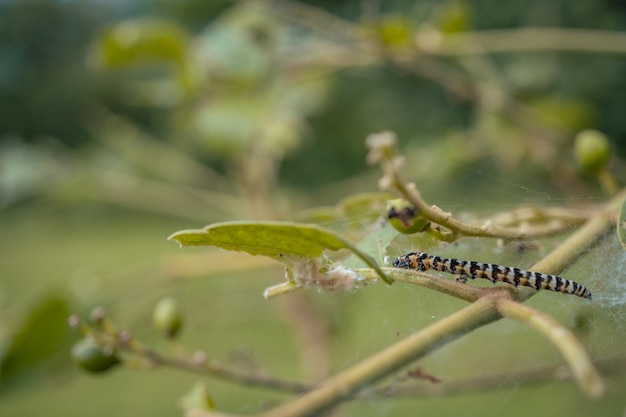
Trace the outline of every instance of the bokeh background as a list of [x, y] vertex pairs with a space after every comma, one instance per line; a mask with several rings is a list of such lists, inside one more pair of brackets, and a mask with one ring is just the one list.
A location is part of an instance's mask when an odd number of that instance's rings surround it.
[[[309, 381], [337, 372], [398, 339], [460, 308], [464, 303], [408, 285], [374, 286], [342, 296], [303, 292], [265, 302], [262, 290], [284, 279], [281, 265], [246, 255], [207, 250], [182, 250], [166, 239], [172, 232], [226, 220], [252, 219], [315, 220], [355, 240], [365, 235], [385, 206], [348, 204], [348, 195], [377, 191], [378, 169], [365, 164], [365, 136], [386, 129], [397, 133], [406, 171], [428, 201], [469, 218], [515, 208], [519, 204], [589, 207], [606, 199], [602, 186], [577, 168], [572, 149], [577, 133], [593, 128], [606, 134], [613, 149], [609, 169], [619, 184], [626, 179], [626, 3], [617, 0], [445, 1], [330, 1], [308, 2], [0, 0], [0, 415], [183, 415], [177, 401], [201, 378], [173, 369], [118, 369], [96, 376], [79, 371], [70, 360], [69, 349], [79, 336], [66, 327], [70, 312], [86, 317], [94, 306], [103, 306], [116, 323], [159, 350], [204, 351], [235, 369]], [[563, 364], [560, 356], [543, 338], [520, 325], [502, 320], [434, 353], [419, 366], [444, 379], [503, 372], [502, 388], [441, 397], [359, 402], [340, 407], [335, 415], [413, 415], [417, 413], [462, 413], [466, 415], [623, 415], [626, 378], [618, 365], [609, 379], [609, 395], [600, 401], [587, 400], [571, 382], [524, 384], [523, 369]], [[570, 269], [567, 276], [595, 289], [593, 305], [552, 294], [537, 296], [529, 302], [575, 330], [598, 362], [626, 352], [624, 256], [613, 234]], [[427, 239], [397, 241], [390, 256], [421, 244], [449, 255], [526, 267], [564, 239], [556, 236], [523, 253], [492, 241], [465, 240], [453, 247], [439, 248]], [[265, 409], [285, 395], [206, 378], [207, 386], [220, 410], [245, 414]], [[186, 319], [179, 346], [173, 348], [150, 327], [154, 303], [166, 295], [179, 299]]]

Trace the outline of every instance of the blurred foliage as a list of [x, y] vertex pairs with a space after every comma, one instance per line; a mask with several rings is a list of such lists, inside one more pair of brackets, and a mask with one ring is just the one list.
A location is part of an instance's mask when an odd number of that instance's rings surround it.
[[16, 329], [10, 340], [9, 346], [5, 348], [0, 361], [0, 386], [6, 387], [13, 379], [26, 376], [47, 363], [56, 356], [57, 361], [62, 348], [67, 346], [69, 332], [66, 321], [70, 311], [67, 301], [61, 298], [53, 296], [45, 299], [32, 308], [28, 315]]
[[[330, 74], [317, 57], [332, 42], [332, 33], [306, 31], [260, 9], [222, 2], [160, 1], [147, 4], [85, 3], [39, 0], [22, 2], [11, 1], [1, 4], [5, 25], [0, 26], [1, 66], [0, 76], [0, 129], [3, 141], [13, 137], [44, 144], [52, 138], [74, 148], [93, 140], [93, 130], [84, 125], [93, 103], [101, 102], [151, 136], [190, 153], [222, 172], [232, 172], [234, 155], [243, 150], [264, 154], [267, 165], [281, 161], [279, 182], [287, 185], [313, 187], [328, 184], [362, 170], [362, 136], [391, 127], [405, 140], [418, 147], [475, 129], [470, 140], [480, 147], [498, 147], [502, 137], [515, 138], [517, 127], [482, 121], [487, 115], [458, 100], [427, 79], [411, 76], [393, 67], [354, 68]], [[535, 52], [522, 55], [501, 54], [492, 58], [499, 71], [499, 79], [489, 79], [529, 105], [546, 124], [574, 131], [594, 127], [613, 137], [618, 153], [623, 154], [626, 125], [622, 116], [626, 104], [614, 93], [626, 85], [622, 74], [626, 64], [621, 57], [601, 56], [583, 60], [578, 54]], [[626, 17], [615, 3], [553, 1], [503, 5], [488, 2], [385, 2], [375, 11], [349, 1], [326, 4], [329, 11], [374, 29], [390, 48], [411, 40], [413, 31], [427, 26], [446, 33], [505, 27], [534, 26], [598, 27], [617, 30], [626, 26]], [[291, 67], [309, 56], [311, 63], [294, 71]], [[120, 21], [120, 17], [140, 14], [151, 15]], [[470, 76], [482, 78], [487, 75], [470, 71]]]

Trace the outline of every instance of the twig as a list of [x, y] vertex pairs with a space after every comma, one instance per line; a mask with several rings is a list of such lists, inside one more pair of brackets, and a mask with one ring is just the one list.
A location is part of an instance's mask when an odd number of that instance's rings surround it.
[[526, 239], [533, 237], [552, 235], [561, 232], [570, 226], [567, 222], [556, 219], [546, 224], [530, 225], [522, 227], [511, 227], [501, 226], [488, 221], [481, 225], [476, 225], [464, 223], [454, 218], [451, 213], [447, 213], [435, 206], [431, 206], [424, 201], [414, 184], [406, 184], [400, 174], [401, 159], [397, 156], [395, 135], [391, 131], [370, 135], [367, 140], [370, 151], [368, 155], [368, 162], [373, 163], [380, 162], [384, 175], [380, 183], [381, 188], [396, 190], [414, 207], [419, 215], [448, 229], [451, 233], [447, 240], [451, 241], [460, 236], [469, 236], [499, 238], [510, 240]]
[[348, 40], [355, 41], [357, 32], [355, 26], [350, 22], [343, 19], [320, 8], [309, 5], [301, 2], [280, 0], [238, 0], [242, 3], [260, 8], [285, 20], [313, 30], [319, 34], [328, 37], [334, 37], [336, 41], [346, 41]]
[[564, 268], [578, 258], [579, 255], [590, 248], [600, 239], [615, 227], [617, 214], [621, 203], [626, 197], [626, 187], [611, 198], [611, 199], [597, 214], [581, 227], [580, 229], [552, 251], [549, 255], [533, 265], [532, 269], [541, 272], [549, 274], [558, 274], [562, 272]]
[[101, 201], [141, 210], [195, 220], [205, 221], [208, 209], [231, 214], [240, 207], [243, 200], [238, 197], [186, 186], [177, 186], [167, 182], [130, 175], [119, 171], [102, 170], [93, 168], [95, 186], [86, 191], [87, 197]]
[[201, 374], [213, 376], [239, 384], [268, 388], [291, 392], [302, 392], [308, 389], [307, 385], [295, 382], [273, 378], [267, 376], [246, 374], [234, 371], [220, 365], [215, 361], [209, 361], [203, 353], [196, 354], [191, 358], [169, 356], [158, 352], [142, 344], [133, 338], [127, 345], [129, 351], [149, 360], [154, 364], [173, 367], [190, 371]]
[[409, 336], [403, 340], [373, 355], [354, 366], [325, 381], [314, 390], [305, 394], [258, 416], [269, 417], [293, 417], [317, 414], [350, 397], [361, 388], [378, 380], [442, 345], [456, 339], [469, 332], [488, 323], [499, 319], [493, 298], [487, 296], [433, 324]]
[[[478, 288], [432, 274], [424, 272], [412, 270], [403, 270], [396, 268], [383, 268], [385, 272], [393, 277], [395, 281], [413, 284], [423, 287], [470, 302], [474, 302], [484, 295], [489, 291], [493, 294], [493, 292], [502, 291], [509, 291], [508, 287], [482, 288]], [[379, 278], [376, 272], [369, 268], [355, 269], [355, 272], [364, 279], [374, 281]]]
[[568, 223], [569, 226], [576, 226], [583, 223], [592, 217], [593, 211], [589, 209], [583, 209], [563, 207], [541, 207], [529, 206], [527, 207], [520, 207], [512, 211], [497, 213], [490, 217], [491, 221], [501, 226], [509, 226], [518, 225], [522, 223], [548, 221], [553, 220], [560, 220]]
[[[587, 53], [605, 53], [626, 54], [626, 36], [625, 32], [582, 29], [560, 28], [522, 28], [520, 29], [488, 30], [476, 32], [470, 32], [441, 36], [440, 41], [426, 51], [431, 54], [442, 55], [469, 55], [477, 53], [475, 45], [480, 45], [480, 53], [504, 53], [539, 50], [564, 51]], [[419, 32], [415, 38], [419, 39]]]
[[83, 123], [92, 136], [99, 141], [106, 147], [117, 151], [137, 165], [160, 178], [186, 185], [198, 187], [207, 184], [211, 184], [213, 188], [226, 190], [231, 189], [233, 185], [229, 179], [191, 157], [189, 153], [183, 152], [165, 141], [159, 140], [122, 117], [112, 112], [103, 105], [93, 104], [88, 109], [90, 113]]
[[568, 364], [579, 387], [588, 395], [593, 398], [598, 398], [605, 392], [605, 386], [584, 349], [573, 334], [551, 317], [520, 303], [505, 299], [497, 299], [496, 304], [497, 310], [504, 316], [528, 324], [546, 336], [558, 348]]
[[[394, 398], [407, 397], [412, 398], [459, 395], [474, 392], [483, 392], [498, 389], [506, 389], [508, 385], [517, 387], [524, 385], [553, 382], [555, 380], [567, 380], [572, 379], [572, 373], [567, 366], [544, 366], [539, 368], [508, 371], [503, 373], [482, 375], [450, 380], [446, 379], [440, 383], [434, 384], [413, 383], [409, 384], [385, 386], [361, 393], [357, 398], [365, 400], [384, 398]], [[594, 365], [606, 376], [615, 375], [622, 375], [626, 370], [626, 357], [613, 357], [594, 361]]]
[[269, 388], [290, 392], [302, 392], [307, 390], [310, 386], [301, 383], [268, 377], [263, 375], [253, 375], [237, 372], [220, 365], [216, 360], [210, 361], [204, 352], [196, 352], [192, 357], [172, 356], [159, 352], [145, 345], [132, 336], [131, 332], [118, 330], [117, 326], [108, 318], [102, 308], [95, 308], [92, 313], [92, 319], [96, 324], [98, 328], [93, 328], [76, 316], [71, 316], [69, 320], [71, 326], [79, 331], [84, 335], [92, 338], [112, 351], [123, 351], [148, 361], [149, 365], [167, 366], [209, 376], [213, 376], [239, 384]]

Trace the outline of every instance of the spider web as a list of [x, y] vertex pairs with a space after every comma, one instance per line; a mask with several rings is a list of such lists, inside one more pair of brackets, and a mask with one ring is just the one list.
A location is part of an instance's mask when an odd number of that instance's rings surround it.
[[[414, 397], [399, 399], [376, 400], [376, 415], [412, 415], [416, 412], [440, 414], [464, 410], [464, 415], [557, 415], [620, 414], [625, 410], [626, 401], [610, 393], [600, 405], [585, 397], [573, 382], [559, 380], [566, 368], [564, 358], [546, 338], [527, 326], [504, 318], [442, 347], [384, 381], [382, 385], [392, 389], [416, 389]], [[584, 346], [593, 361], [599, 363], [623, 355], [626, 350], [626, 273], [626, 254], [612, 231], [581, 256], [560, 275], [587, 286], [593, 293], [593, 301], [549, 291], [541, 291], [527, 302], [529, 306], [550, 315], [574, 333]], [[345, 369], [403, 337], [417, 331], [462, 308], [466, 303], [419, 287], [397, 283], [390, 287], [378, 285], [337, 297], [335, 307], [342, 309], [343, 332], [335, 348], [336, 370]], [[555, 237], [539, 240], [537, 247], [523, 250], [516, 244], [499, 245], [496, 239], [464, 238], [453, 244], [440, 244], [427, 237], [399, 237], [388, 249], [389, 259], [415, 249], [446, 257], [494, 263], [532, 270], [531, 265], [545, 256], [578, 227], [571, 223], [570, 231]], [[464, 195], [451, 204], [440, 204], [441, 208], [467, 220], [475, 213], [485, 214], [514, 209], [522, 204], [540, 207], [572, 204], [589, 205], [597, 202], [595, 197], [555, 198], [548, 192], [488, 177], [486, 191]], [[419, 393], [437, 383], [421, 378], [410, 378], [417, 370], [446, 382], [494, 380], [496, 385], [485, 388], [468, 388], [457, 395], [444, 395], [440, 397], [425, 397]], [[373, 415], [367, 403], [353, 402], [346, 406], [341, 415]], [[626, 389], [623, 375], [616, 380], [614, 373], [605, 380], [611, 393]], [[534, 371], [552, 368], [554, 376], [531, 384], [526, 380]], [[352, 225], [361, 221], [360, 215], [327, 225], [348, 232]], [[447, 192], [424, 194], [429, 202], [451, 200]], [[468, 285], [489, 287], [493, 285], [485, 279], [469, 280]], [[453, 280], [451, 275], [439, 273]], [[552, 402], [546, 407], [546, 399]]]

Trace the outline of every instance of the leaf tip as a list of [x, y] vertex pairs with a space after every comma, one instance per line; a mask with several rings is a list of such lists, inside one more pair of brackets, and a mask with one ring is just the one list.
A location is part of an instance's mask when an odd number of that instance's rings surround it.
[[189, 245], [190, 242], [185, 238], [198, 232], [195, 230], [182, 230], [174, 233], [170, 235], [167, 239], [169, 241], [173, 241], [177, 243], [182, 248]]
[[173, 241], [177, 243], [181, 248], [182, 246], [181, 242], [177, 239], [177, 236], [178, 232], [175, 233], [167, 237], [168, 242], [169, 241]]

